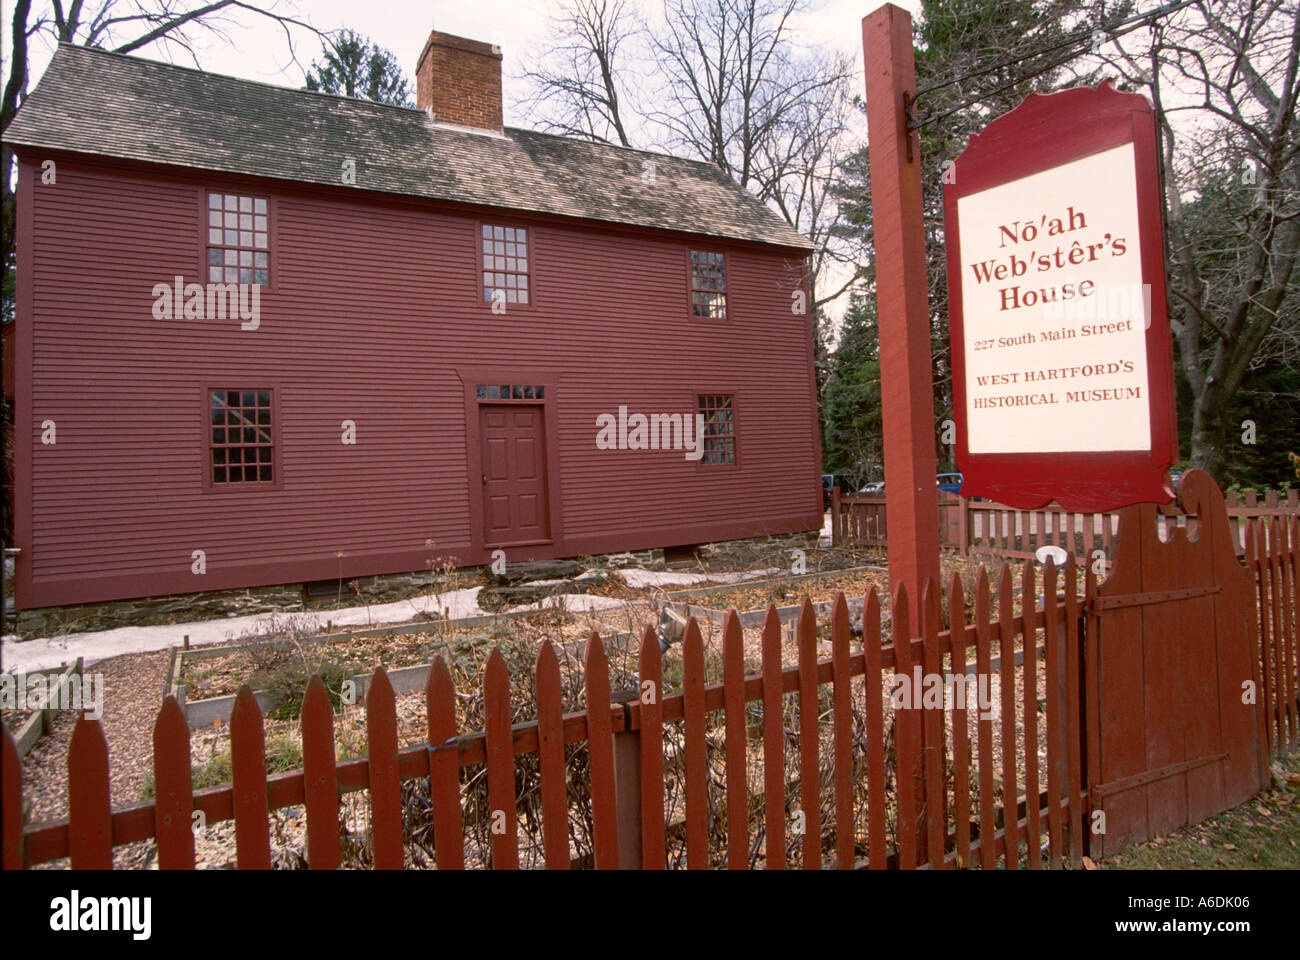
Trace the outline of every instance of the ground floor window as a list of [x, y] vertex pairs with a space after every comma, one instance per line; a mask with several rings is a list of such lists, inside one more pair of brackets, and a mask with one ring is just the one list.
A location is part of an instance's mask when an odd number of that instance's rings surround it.
[[209, 391], [209, 465], [211, 484], [274, 484], [274, 429], [272, 413], [272, 391], [268, 389], [214, 389]]
[[704, 418], [704, 444], [702, 462], [706, 464], [734, 464], [736, 459], [733, 397], [729, 395], [701, 395], [698, 399], [698, 411]]

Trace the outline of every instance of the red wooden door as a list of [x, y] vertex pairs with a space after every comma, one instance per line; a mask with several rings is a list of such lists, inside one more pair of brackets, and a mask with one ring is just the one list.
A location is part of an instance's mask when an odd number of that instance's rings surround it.
[[542, 406], [523, 404], [480, 405], [479, 411], [484, 512], [484, 545], [492, 547], [549, 540], [548, 504], [545, 470], [545, 449]]

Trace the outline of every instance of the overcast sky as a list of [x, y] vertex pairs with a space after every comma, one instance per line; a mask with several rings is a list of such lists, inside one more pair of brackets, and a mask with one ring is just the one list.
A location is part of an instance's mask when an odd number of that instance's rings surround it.
[[[506, 123], [520, 124], [523, 118], [512, 114], [511, 104], [526, 92], [516, 78], [524, 51], [536, 52], [547, 36], [547, 13], [563, 6], [563, 0], [371, 0], [365, 3], [349, 0], [280, 0], [276, 9], [287, 14], [295, 10], [319, 29], [352, 28], [393, 52], [410, 77], [430, 29], [499, 44], [504, 52]], [[240, 10], [230, 15], [229, 44], [214, 38], [198, 49], [201, 68], [210, 71], [296, 87], [303, 86], [303, 71], [290, 62], [283, 34], [272, 22]], [[811, 46], [840, 49], [854, 56], [861, 76], [860, 20], [879, 5], [878, 0], [811, 0], [816, 12], [800, 17], [796, 25], [800, 41]], [[46, 41], [38, 41], [31, 50], [31, 89], [45, 68], [54, 48]], [[309, 34], [298, 33], [299, 59], [308, 66], [319, 54], [319, 42]], [[13, 0], [0, 0], [6, 35], [12, 19]], [[135, 55], [168, 60], [167, 53], [155, 47], [137, 51]], [[903, 0], [898, 4], [916, 15], [920, 0]], [[49, 7], [47, 0], [34, 0], [33, 15]], [[633, 0], [653, 12], [658, 0]], [[178, 62], [193, 65], [182, 53], [173, 58]], [[91, 0], [86, 7], [98, 8], [101, 0]], [[8, 54], [7, 36], [3, 53]], [[120, 0], [124, 8], [130, 0]]]

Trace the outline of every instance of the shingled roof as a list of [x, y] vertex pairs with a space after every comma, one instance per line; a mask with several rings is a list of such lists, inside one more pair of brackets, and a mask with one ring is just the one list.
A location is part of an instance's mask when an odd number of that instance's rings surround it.
[[[48, 149], [339, 187], [343, 159], [356, 160], [357, 187], [395, 194], [604, 221], [808, 249], [810, 242], [711, 164], [508, 127], [500, 135], [439, 125], [424, 111], [281, 87], [69, 44], [60, 44], [46, 71], [2, 136], [10, 146]], [[655, 161], [654, 185], [641, 182], [646, 158]]]

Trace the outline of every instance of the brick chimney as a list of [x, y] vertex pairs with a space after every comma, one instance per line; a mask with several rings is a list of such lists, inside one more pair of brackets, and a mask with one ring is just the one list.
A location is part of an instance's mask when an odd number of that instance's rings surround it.
[[437, 122], [497, 131], [501, 131], [503, 124], [501, 66], [502, 55], [498, 46], [432, 31], [416, 67], [417, 105], [420, 109], [431, 110]]

